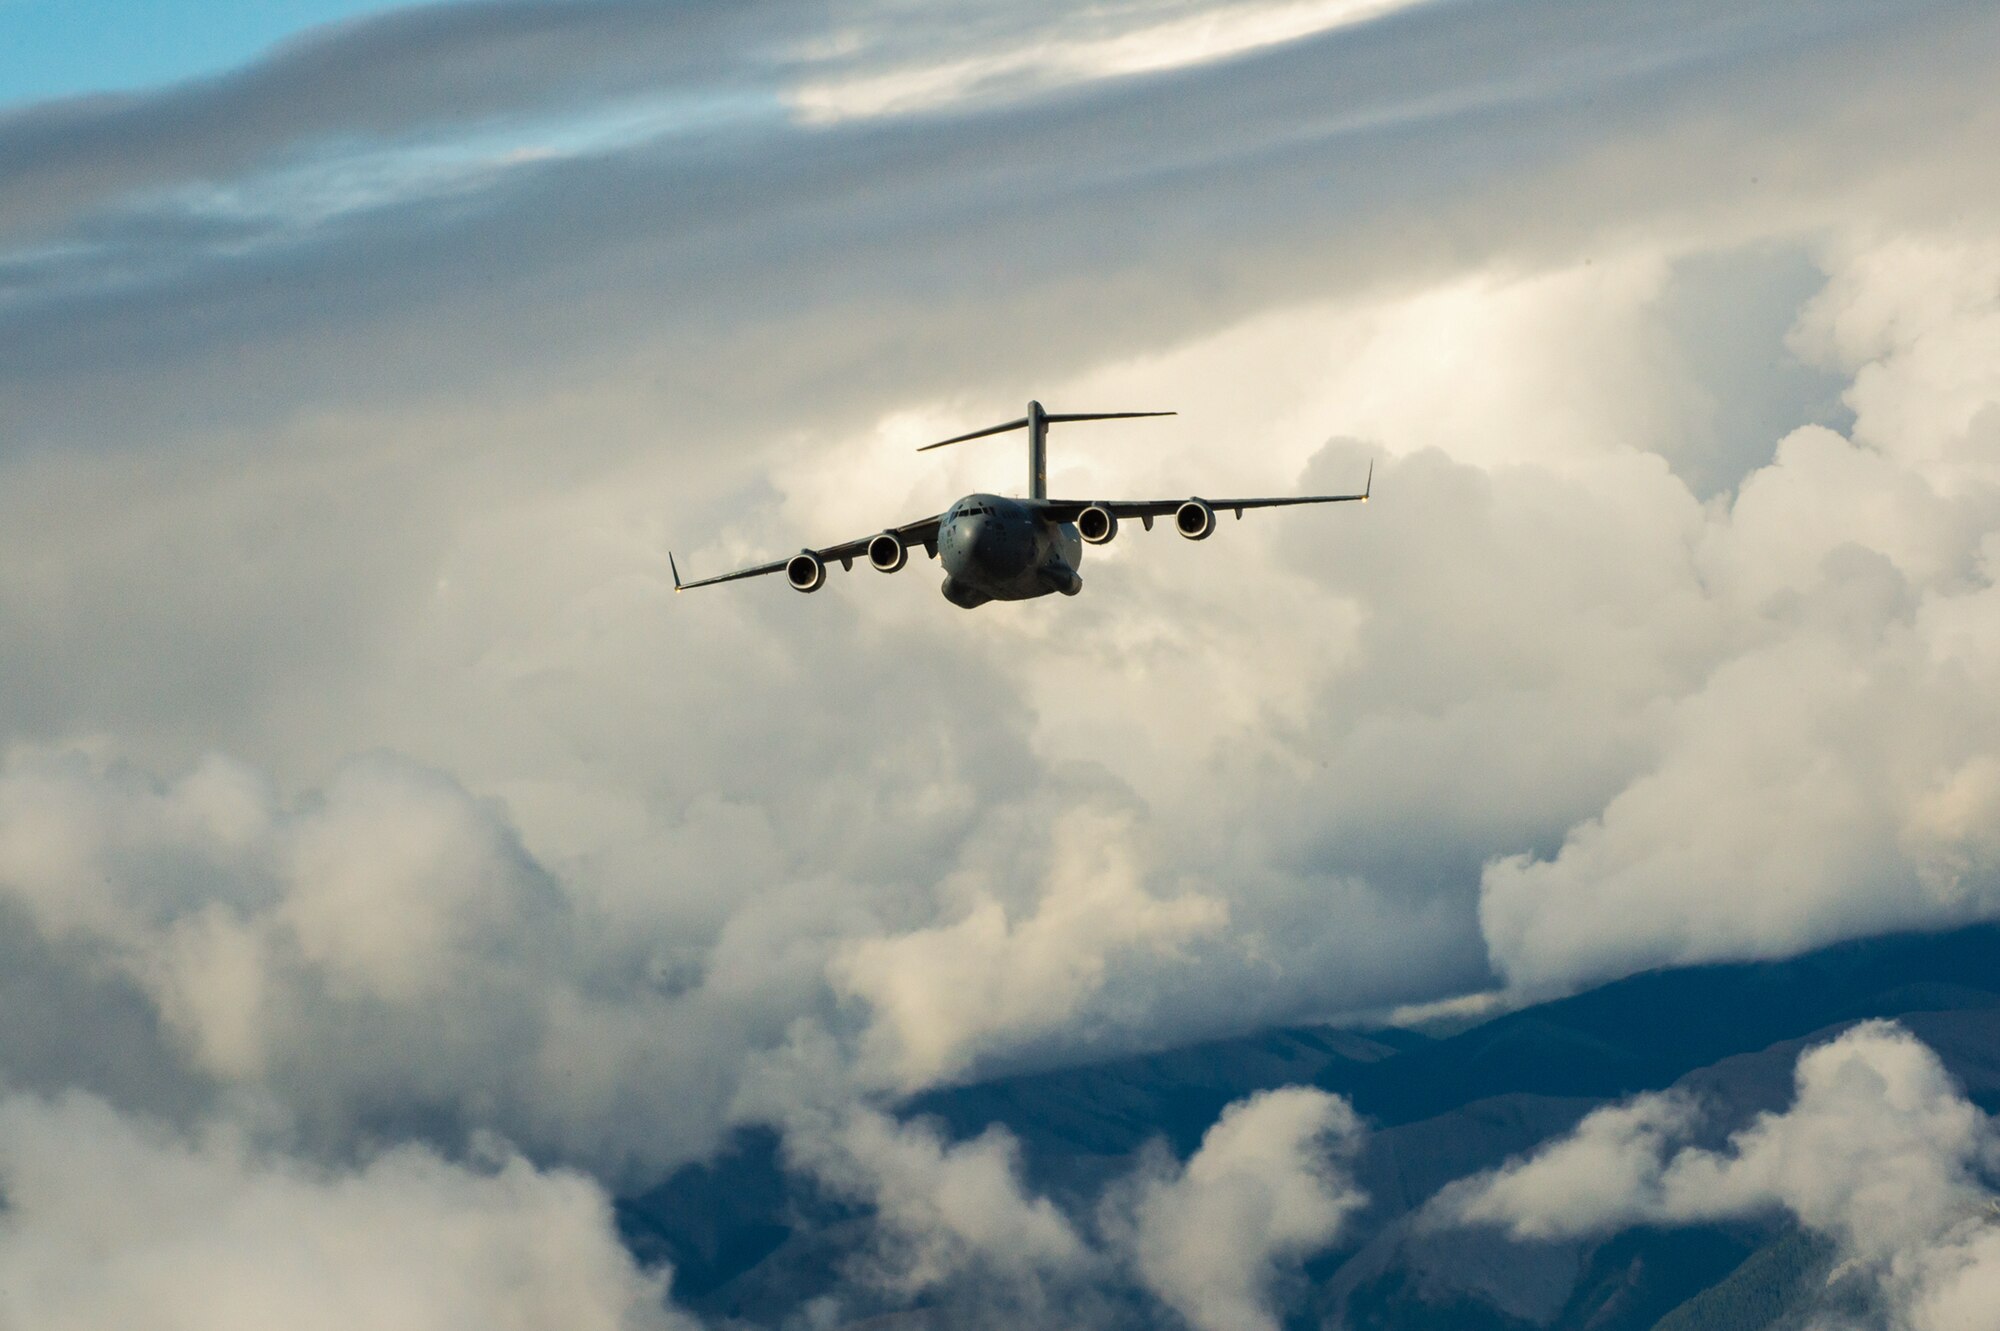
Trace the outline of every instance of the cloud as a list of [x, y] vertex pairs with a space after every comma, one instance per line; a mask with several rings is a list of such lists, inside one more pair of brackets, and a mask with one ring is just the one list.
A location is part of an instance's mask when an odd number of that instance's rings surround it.
[[400, 1146], [351, 1169], [327, 1170], [261, 1148], [241, 1125], [217, 1119], [191, 1138], [120, 1114], [102, 1101], [75, 1094], [53, 1100], [14, 1094], [0, 1100], [0, 1279], [10, 1324], [28, 1330], [138, 1324], [167, 1328], [333, 1327], [366, 1324], [444, 1331], [460, 1328], [590, 1328], [599, 1331], [691, 1331], [694, 1323], [664, 1307], [665, 1274], [638, 1271], [615, 1235], [608, 1197], [594, 1182], [573, 1173], [539, 1170], [504, 1150], [477, 1168], [452, 1164], [418, 1147]]
[[1729, 508], [1708, 515], [1685, 573], [1723, 632], [1703, 682], [1672, 700], [1661, 719], [1658, 757], [1567, 834], [1555, 854], [1499, 856], [1485, 869], [1481, 912], [1497, 965], [1518, 983], [1574, 982], [1651, 964], [1783, 952], [1841, 935], [1990, 914], [2000, 887], [1988, 841], [1965, 816], [1985, 801], [1983, 773], [2000, 734], [1972, 679], [1988, 669], [1994, 573], [1989, 534], [2000, 511], [1991, 416], [2000, 388], [1982, 352], [2000, 315], [1992, 294], [1960, 296], [1957, 276], [1992, 264], [1986, 246], [1962, 244], [1946, 262], [1932, 244], [1897, 243], [1843, 260], [1826, 290], [1803, 312], [1794, 341], [1841, 355], [1856, 413], [1851, 437], [1810, 425], [1783, 438], [1771, 463], [1747, 475]]
[[865, 1000], [873, 1014], [862, 1053], [893, 1084], [913, 1091], [961, 1072], [982, 1052], [1028, 1042], [1074, 1026], [1105, 981], [1109, 954], [1131, 948], [1170, 954], [1191, 939], [1217, 932], [1227, 921], [1226, 905], [1195, 893], [1165, 901], [1147, 894], [1134, 863], [1130, 822], [1109, 820], [1084, 812], [1067, 816], [1053, 830], [1053, 865], [1048, 888], [1030, 916], [1011, 923], [1000, 900], [976, 890], [966, 917], [953, 923], [850, 942], [835, 953], [828, 970], [837, 991]]
[[[237, 1092], [268, 1100], [316, 1150], [340, 1156], [358, 1143], [410, 1133], [448, 1146], [483, 1128], [616, 1179], [641, 1179], [709, 1151], [725, 1131], [740, 1081], [795, 1028], [849, 1030], [839, 1000], [860, 998], [853, 1084], [914, 1091], [965, 1071], [982, 1057], [1034, 1050], [1093, 1020], [1114, 1042], [1146, 1024], [1140, 993], [1187, 962], [1179, 945], [1220, 928], [1223, 909], [1198, 895], [1156, 900], [1141, 885], [1125, 820], [1093, 809], [1081, 790], [1052, 792], [1065, 833], [1050, 847], [1023, 838], [1051, 804], [998, 812], [994, 827], [971, 836], [963, 867], [935, 889], [922, 867], [931, 839], [861, 848], [881, 882], [805, 881], [790, 889], [757, 879], [788, 859], [740, 864], [739, 838], [770, 833], [744, 806], [719, 801], [677, 835], [634, 848], [644, 870], [591, 861], [560, 877], [527, 850], [507, 809], [410, 760], [382, 753], [343, 762], [320, 789], [288, 800], [265, 773], [216, 756], [171, 781], [73, 752], [16, 751], [0, 768], [0, 906], [19, 918], [23, 969], [43, 992], [69, 995], [63, 1022], [90, 1024], [143, 1051], [121, 1070], [68, 1043], [42, 1047], [26, 1032], [14, 1073], [33, 1070], [38, 1087], [87, 1086], [130, 1107], [185, 1118]], [[1048, 884], [1016, 927], [973, 933], [1021, 878], [1009, 853], [1047, 860]], [[932, 891], [970, 903], [969, 923], [891, 927], [898, 898]], [[659, 854], [690, 876], [672, 902], [657, 901]], [[696, 874], [708, 863], [724, 874], [708, 899]], [[963, 816], [950, 800], [936, 811], [948, 829]], [[759, 899], [734, 900], [746, 871]]]
[[[1043, 385], [1114, 348], [1160, 348], [1299, 298], [1562, 262], [1600, 228], [1741, 239], [1809, 230], [1888, 170], [1910, 170], [1909, 136], [1950, 124], [1978, 143], [1985, 107], [1960, 105], [1946, 72], [1914, 89], [1853, 83], [1853, 42], [1895, 40], [1945, 72], [1990, 36], [1961, 9], [1926, 10], [1884, 34], [1875, 8], [1840, 2], [1741, 25], [1692, 3], [1649, 8], [1645, 22], [1554, 8], [1530, 22], [1510, 6], [1426, 7], [1163, 76], [1097, 81], [1083, 97], [1042, 97], [972, 115], [817, 129], [753, 117], [680, 143], [647, 141], [499, 170], [478, 190], [359, 211], [322, 230], [194, 222], [118, 178], [19, 260], [26, 298], [0, 324], [14, 412], [41, 436], [104, 440], [62, 409], [114, 365], [91, 414], [126, 439], [160, 438], [163, 397], [196, 429], [267, 427], [301, 402], [361, 407], [465, 395], [569, 393], [583, 377], [663, 376], [684, 406], [720, 394], [715, 426], [752, 440], [800, 419], [775, 403], [796, 390], [818, 417], [896, 408], [997, 378]], [[186, 89], [125, 108], [109, 128], [24, 130], [23, 160], [133, 161], [182, 183], [240, 182], [256, 172], [231, 147], [240, 133], [313, 141], [322, 121], [370, 154], [412, 132], [445, 96], [503, 118], [558, 105], [580, 115], [625, 93], [673, 100], [711, 86], [689, 63], [760, 78], [773, 49], [825, 39], [817, 15], [587, 4], [432, 9], [327, 39], [339, 106], [289, 106], [287, 89], [320, 87], [282, 67], [217, 108]], [[859, 62], [901, 63], [972, 39], [1017, 40], [1060, 23], [1037, 6], [953, 13], [951, 22], [859, 7]], [[1797, 127], [1796, 107], [1827, 102], [1826, 116], [1853, 118], [1893, 93], [1902, 114], [1853, 125], [1836, 168]], [[1798, 173], [1740, 200], [1735, 184], [1782, 145]], [[1630, 109], [1579, 125], [1573, 98], [1625, 88]], [[886, 402], [853, 367], [895, 364], [896, 401]], [[1687, 215], [1689, 198], [1731, 197], [1726, 219]], [[1744, 128], [1741, 141], [1701, 136], [1711, 111]], [[1206, 273], [1200, 291], [1146, 280], [1162, 270]], [[448, 72], [441, 80], [402, 62], [405, 44]], [[991, 274], [1003, 301], [964, 288], [969, 273]], [[61, 199], [28, 173], [13, 198]], [[1963, 193], [1980, 171], [1972, 152], [1950, 180]], [[1395, 151], [1409, 137], [1437, 142], [1437, 153]], [[1088, 241], [1109, 226], [1127, 238], [1114, 248]], [[161, 125], [190, 142], [155, 143]]]
[[1074, 1266], [1083, 1258], [1082, 1244], [1065, 1218], [1045, 1199], [1025, 1196], [1019, 1177], [1018, 1147], [1003, 1130], [993, 1129], [970, 1141], [948, 1147], [925, 1126], [900, 1124], [880, 1113], [863, 1111], [846, 1120], [840, 1131], [841, 1163], [863, 1179], [883, 1230], [909, 1246], [891, 1259], [896, 1285], [913, 1290], [935, 1285], [972, 1257], [1020, 1273]]
[[722, 59], [723, 52], [754, 50], [759, 27], [726, 10], [692, 8], [668, 12], [649, 5], [610, 0], [573, 4], [507, 0], [498, 4], [413, 6], [315, 29], [239, 70], [154, 91], [67, 99], [12, 110], [0, 118], [0, 174], [17, 184], [0, 213], [0, 237], [36, 233], [71, 216], [187, 181], [214, 182], [340, 141], [395, 138], [559, 107], [586, 88], [600, 95], [636, 92], [664, 78], [708, 78], [721, 85], [754, 74], [755, 61]]
[[[1009, 47], [986, 38], [977, 54], [949, 58], [934, 52], [921, 62], [869, 73], [809, 82], [786, 93], [786, 102], [809, 123], [928, 111], [994, 96], [996, 90], [1020, 96], [1093, 79], [1127, 76], [1212, 61], [1299, 39], [1391, 12], [1420, 0], [1267, 0], [1224, 8], [1190, 7], [1171, 3], [1106, 6], [1077, 15], [1054, 14], [1053, 30], [1035, 31], [1027, 44]], [[842, 44], [859, 42], [851, 32]]]
[[785, 1137], [787, 1162], [833, 1194], [871, 1207], [872, 1245], [849, 1263], [849, 1278], [902, 1300], [932, 1291], [969, 1285], [1022, 1306], [1041, 1307], [1049, 1301], [1044, 1282], [1059, 1284], [1085, 1273], [1094, 1260], [1083, 1237], [1050, 1199], [1030, 1194], [1022, 1182], [1018, 1143], [998, 1126], [970, 1140], [950, 1144], [925, 1121], [902, 1123], [880, 1110], [853, 1101], [804, 1118], [794, 1111]]
[[[899, 1306], [920, 1296], [951, 1313], [1006, 1325], [1034, 1316], [1079, 1326], [1124, 1325], [1115, 1309], [1129, 1282], [1197, 1329], [1274, 1327], [1283, 1276], [1299, 1261], [1333, 1243], [1366, 1200], [1348, 1168], [1366, 1135], [1347, 1100], [1312, 1088], [1290, 1087], [1258, 1093], [1227, 1106], [1188, 1161], [1175, 1162], [1158, 1141], [1140, 1155], [1130, 1172], [1098, 1190], [1093, 1214], [1081, 1220], [1026, 1187], [1016, 1138], [998, 1124], [969, 1139], [951, 1141], [929, 1120], [898, 1121], [861, 1094], [838, 1048], [821, 1033], [802, 1026], [782, 1053], [762, 1060], [738, 1104], [739, 1115], [782, 1127], [786, 1164], [835, 1196], [869, 1207], [872, 1243], [846, 1271], [852, 1280]], [[877, 1307], [858, 1295], [846, 1300], [852, 1313]]]
[[[702, 1152], [718, 1130], [727, 1087], [712, 1089], [709, 1104], [678, 1094], [671, 1128], [630, 1118], [625, 1105], [671, 1083], [698, 1048], [689, 1037], [707, 1019], [729, 1028], [729, 999], [703, 1019], [707, 998], [683, 998], [684, 1029], [671, 1040], [660, 1027], [675, 1020], [674, 994], [603, 942], [600, 928], [523, 849], [503, 813], [435, 772], [383, 755], [345, 764], [317, 796], [288, 807], [264, 778], [239, 764], [214, 758], [170, 785], [74, 757], [16, 756], [0, 772], [0, 899], [24, 917], [42, 964], [68, 974], [112, 978], [143, 995], [155, 1016], [150, 1057], [179, 1071], [151, 1090], [89, 1071], [87, 1058], [41, 1070], [45, 1084], [75, 1077], [155, 1113], [190, 1104], [180, 1076], [269, 1099], [319, 1150], [340, 1153], [359, 1141], [414, 1132], [456, 1141], [488, 1127], [609, 1172]], [[120, 988], [85, 990], [87, 1005], [114, 1010]], [[721, 1042], [738, 1049], [740, 1029]]]
[[1753, 1217], [1779, 1210], [1835, 1242], [1844, 1269], [1864, 1272], [1878, 1287], [1893, 1327], [1922, 1331], [1973, 1324], [1962, 1319], [1999, 1277], [1992, 1176], [2000, 1157], [2000, 1131], [1959, 1091], [1933, 1052], [1895, 1024], [1873, 1021], [1800, 1054], [1792, 1106], [1760, 1116], [1716, 1151], [1685, 1144], [1701, 1122], [1697, 1107], [1673, 1093], [1649, 1096], [1592, 1113], [1567, 1137], [1497, 1171], [1451, 1185], [1428, 1208], [1431, 1223], [1498, 1224], [1520, 1239], [1605, 1234], [1634, 1224], [1687, 1224]]
[[844, 1283], [826, 1296], [819, 1317], [828, 1324], [922, 1301], [978, 1325], [1005, 1325], [1059, 1316], [1078, 1325], [1095, 1325], [1095, 1317], [1083, 1310], [1091, 1283], [1106, 1270], [1088, 1235], [1052, 1199], [1034, 1194], [1024, 1181], [1019, 1143], [998, 1124], [971, 1139], [952, 1141], [929, 1119], [899, 1120], [855, 1080], [852, 1061], [822, 1027], [800, 1022], [782, 1049], [756, 1059], [734, 1108], [740, 1121], [768, 1123], [781, 1131], [786, 1168], [813, 1181], [820, 1193], [866, 1209], [866, 1235], [843, 1258]]
[[1363, 1139], [1360, 1124], [1345, 1100], [1314, 1089], [1295, 1087], [1264, 1092], [1229, 1105], [1185, 1165], [1139, 1181], [1132, 1203], [1130, 1240], [1136, 1271], [1146, 1287], [1197, 1331], [1278, 1327], [1271, 1294], [1275, 1278], [1284, 1267], [1332, 1244], [1351, 1215], [1367, 1201], [1345, 1169]]
[[1547, 1239], [1616, 1230], [1633, 1223], [1650, 1210], [1667, 1210], [1662, 1197], [1665, 1149], [1687, 1136], [1699, 1117], [1695, 1106], [1679, 1095], [1663, 1094], [1638, 1097], [1624, 1104], [1594, 1111], [1568, 1136], [1536, 1153], [1531, 1161], [1450, 1189], [1439, 1202], [1439, 1210], [1464, 1224], [1504, 1224], [1517, 1239]]

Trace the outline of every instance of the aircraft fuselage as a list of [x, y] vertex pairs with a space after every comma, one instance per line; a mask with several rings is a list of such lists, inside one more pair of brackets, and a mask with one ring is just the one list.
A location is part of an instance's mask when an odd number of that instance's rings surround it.
[[975, 493], [961, 499], [942, 517], [937, 540], [938, 556], [947, 573], [942, 594], [955, 604], [968, 609], [992, 600], [1026, 600], [1057, 592], [1074, 596], [1081, 588], [1079, 569], [1083, 544], [1074, 523], [1052, 521], [1039, 501]]

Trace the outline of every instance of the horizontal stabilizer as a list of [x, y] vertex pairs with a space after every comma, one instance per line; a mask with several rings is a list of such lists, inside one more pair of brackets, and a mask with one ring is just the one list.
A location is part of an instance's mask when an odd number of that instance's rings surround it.
[[1030, 422], [1027, 416], [1013, 421], [964, 434], [920, 447], [917, 451], [928, 451], [948, 445], [990, 436], [1026, 427]]
[[[1081, 413], [1042, 413], [1041, 420], [1047, 423], [1056, 423], [1171, 416], [1178, 413], [1169, 411], [1150, 411], [1143, 412]], [[1008, 422], [967, 433], [920, 447], [917, 451], [928, 451], [950, 445], [1030, 427], [1034, 417], [1025, 416]]]

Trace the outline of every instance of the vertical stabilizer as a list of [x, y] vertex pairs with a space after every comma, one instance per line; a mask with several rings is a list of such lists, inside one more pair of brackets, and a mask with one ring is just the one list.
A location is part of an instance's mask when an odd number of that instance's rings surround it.
[[1049, 418], [1039, 401], [1030, 401], [1027, 406], [1029, 481], [1028, 498], [1044, 500], [1047, 496], [1047, 431]]

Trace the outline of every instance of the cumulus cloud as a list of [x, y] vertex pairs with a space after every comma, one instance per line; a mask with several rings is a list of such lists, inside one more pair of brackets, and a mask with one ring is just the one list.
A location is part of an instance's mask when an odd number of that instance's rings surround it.
[[1466, 1223], [1504, 1223], [1517, 1238], [1542, 1239], [1613, 1230], [1634, 1222], [1649, 1206], [1661, 1208], [1666, 1147], [1685, 1137], [1698, 1118], [1694, 1105], [1675, 1095], [1650, 1095], [1591, 1113], [1570, 1135], [1536, 1153], [1532, 1161], [1455, 1188], [1440, 1208]]
[[1066, 816], [1053, 831], [1053, 871], [1045, 893], [1027, 918], [1010, 922], [1001, 900], [978, 891], [966, 916], [956, 922], [845, 944], [828, 968], [837, 989], [865, 1000], [873, 1012], [863, 1051], [890, 1084], [916, 1090], [960, 1072], [985, 1050], [1031, 1041], [1074, 1025], [1085, 1003], [1106, 983], [1107, 953], [1121, 949], [1171, 950], [1190, 939], [1217, 931], [1227, 922], [1227, 907], [1215, 899], [1192, 894], [1165, 901], [1147, 894], [1133, 861], [1131, 825], [1086, 813]]
[[1630, 1225], [1692, 1223], [1783, 1213], [1834, 1241], [1845, 1269], [1864, 1271], [1878, 1286], [1896, 1327], [1922, 1331], [1974, 1325], [1969, 1312], [1999, 1279], [1994, 1170], [2000, 1163], [2000, 1129], [1963, 1095], [1932, 1051], [1893, 1023], [1866, 1023], [1799, 1056], [1794, 1103], [1783, 1111], [1763, 1114], [1716, 1151], [1685, 1144], [1700, 1122], [1699, 1107], [1675, 1093], [1648, 1096], [1592, 1113], [1572, 1134], [1501, 1170], [1450, 1186], [1430, 1206], [1431, 1223], [1495, 1224], [1524, 1239], [1608, 1233]]
[[[657, 1125], [623, 1124], [622, 1104], [668, 1073], [664, 1034], [673, 991], [591, 941], [589, 921], [521, 845], [504, 814], [434, 771], [382, 755], [345, 764], [314, 798], [288, 805], [261, 775], [216, 757], [171, 784], [74, 755], [14, 754], [0, 771], [0, 899], [26, 917], [31, 937], [86, 974], [110, 974], [147, 996], [167, 1056], [214, 1088], [269, 1096], [321, 1150], [428, 1126], [454, 1137], [488, 1126], [608, 1170], [703, 1150], [720, 1112], [681, 1101], [681, 1144]], [[114, 1090], [77, 1063], [66, 1074]], [[143, 1107], [161, 1109], [158, 1097], [127, 1091]], [[61, 1086], [63, 1073], [45, 1067], [42, 1078]]]
[[[453, 1141], [480, 1127], [623, 1178], [704, 1155], [723, 1134], [739, 1080], [801, 1020], [811, 1029], [840, 1030], [839, 1000], [857, 999], [855, 1086], [916, 1090], [967, 1070], [980, 1057], [1034, 1047], [1092, 1021], [1127, 1039], [1146, 1015], [1105, 995], [1135, 966], [1168, 974], [1191, 963], [1178, 946], [1221, 927], [1224, 909], [1200, 895], [1156, 899], [1142, 883], [1127, 820], [1069, 800], [1060, 837], [1046, 846], [1021, 837], [1047, 806], [1016, 812], [970, 844], [963, 867], [934, 891], [967, 905], [963, 921], [892, 929], [907, 893], [932, 884], [893, 873], [870, 887], [824, 879], [789, 890], [757, 882], [760, 899], [711, 912], [692, 881], [670, 905], [625, 897], [618, 875], [589, 861], [561, 878], [526, 850], [508, 810], [436, 771], [384, 753], [344, 762], [318, 790], [287, 798], [264, 773], [217, 756], [172, 780], [79, 753], [17, 750], [0, 766], [0, 903], [26, 925], [15, 941], [45, 969], [100, 985], [75, 1018], [111, 1022], [135, 992], [152, 1015], [138, 1036], [163, 1083], [137, 1086], [84, 1051], [40, 1057], [38, 1086], [85, 1085], [134, 1107], [176, 1113], [230, 1091], [270, 1098], [318, 1148], [336, 1152], [380, 1134], [420, 1133]], [[719, 865], [736, 860], [739, 837], [768, 834], [756, 821], [720, 804], [677, 843]], [[1031, 908], [1010, 928], [997, 892], [1037, 891]], [[1038, 889], [1006, 848], [1050, 875]]]
[[1278, 1327], [1272, 1286], [1287, 1266], [1332, 1244], [1351, 1215], [1367, 1201], [1346, 1169], [1364, 1134], [1347, 1101], [1311, 1088], [1293, 1087], [1263, 1092], [1229, 1106], [1184, 1166], [1139, 1181], [1130, 1201], [1130, 1243], [1133, 1263], [1144, 1286], [1197, 1331], [1245, 1331]]
[[244, 1126], [217, 1119], [191, 1137], [122, 1115], [100, 1100], [73, 1094], [51, 1100], [14, 1094], [0, 1101], [0, 1302], [8, 1324], [28, 1331], [138, 1324], [174, 1329], [329, 1328], [364, 1324], [441, 1331], [463, 1328], [589, 1328], [593, 1331], [692, 1331], [694, 1323], [664, 1305], [665, 1274], [640, 1271], [617, 1239], [606, 1193], [583, 1175], [541, 1170], [502, 1150], [478, 1168], [452, 1164], [419, 1147], [401, 1146], [352, 1169], [324, 1170], [257, 1146]]
[[1964, 293], [1960, 276], [1991, 267], [1989, 246], [1960, 243], [1947, 263], [1931, 244], [1897, 243], [1840, 261], [1830, 286], [1803, 312], [1794, 340], [1841, 356], [1855, 415], [1851, 436], [1807, 426], [1782, 439], [1771, 462], [1747, 476], [1730, 506], [1710, 513], [1683, 572], [1702, 587], [1719, 633], [1705, 679], [1661, 711], [1657, 754], [1550, 855], [1499, 856], [1485, 869], [1481, 916], [1497, 965], [1519, 983], [1573, 982], [1646, 964], [1783, 951], [1873, 929], [1990, 914], [2000, 883], [1986, 838], [1965, 815], [1985, 800], [1982, 774], [2000, 740], [1995, 714], [1974, 680], [1994, 667], [1985, 621], [1994, 606], [1990, 531], [2000, 514], [1990, 416], [2000, 405], [2000, 382], [1983, 350], [2000, 315], [2000, 294], [1989, 282]]
[[868, 1207], [873, 1237], [850, 1261], [847, 1274], [865, 1293], [903, 1302], [939, 1290], [980, 1289], [992, 1315], [999, 1309], [1045, 1311], [1055, 1290], [1088, 1272], [1097, 1262], [1086, 1237], [1051, 1199], [1035, 1195], [1024, 1182], [1017, 1140], [998, 1124], [973, 1139], [953, 1142], [928, 1120], [900, 1121], [856, 1079], [852, 1060], [820, 1025], [801, 1021], [782, 1048], [756, 1059], [733, 1108], [740, 1121], [766, 1123], [781, 1129], [785, 1164], [838, 1198]]
[[894, 1284], [913, 1289], [935, 1285], [972, 1260], [993, 1264], [1014, 1275], [1075, 1266], [1083, 1256], [1082, 1244], [1066, 1219], [1047, 1199], [1026, 1196], [1019, 1179], [1018, 1147], [1002, 1129], [991, 1129], [971, 1141], [947, 1147], [931, 1128], [899, 1123], [878, 1111], [857, 1110], [840, 1125], [837, 1155], [817, 1156], [795, 1136], [789, 1139], [801, 1159], [832, 1165], [821, 1177], [847, 1172], [877, 1209], [878, 1220], [899, 1249], [888, 1254]]
[[835, 1195], [871, 1208], [872, 1240], [849, 1262], [847, 1275], [862, 1286], [904, 1300], [932, 1291], [970, 1288], [1011, 1307], [1037, 1309], [1047, 1307], [1054, 1291], [1088, 1273], [1097, 1261], [1083, 1236], [1054, 1202], [1029, 1192], [1022, 1179], [1018, 1143], [997, 1125], [971, 1140], [951, 1143], [926, 1121], [903, 1122], [857, 1099], [828, 1102], [823, 1090], [814, 1106], [786, 1105], [786, 1162]]

